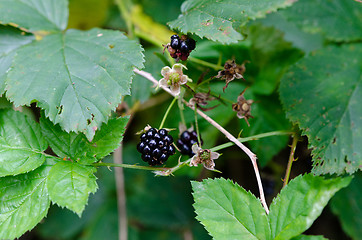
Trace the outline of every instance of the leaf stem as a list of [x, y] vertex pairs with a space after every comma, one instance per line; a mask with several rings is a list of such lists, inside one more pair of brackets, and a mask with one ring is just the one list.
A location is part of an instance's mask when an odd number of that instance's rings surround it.
[[211, 68], [217, 71], [218, 70], [220, 70], [224, 69], [222, 66], [211, 63], [197, 58], [192, 57], [188, 57], [189, 61]]
[[131, 12], [132, 2], [129, 0], [116, 0], [116, 3], [121, 13], [121, 15], [126, 23], [127, 28], [128, 32], [128, 37], [131, 39], [135, 38], [134, 37], [134, 29], [130, 13]]
[[296, 148], [297, 143], [299, 139], [299, 136], [297, 134], [293, 134], [293, 141], [291, 147], [290, 155], [289, 158], [285, 175], [284, 179], [283, 188], [287, 185], [290, 177], [290, 174], [292, 166], [293, 161], [295, 161], [294, 156]]
[[152, 171], [159, 170], [168, 170], [168, 168], [151, 167], [149, 166], [132, 165], [128, 164], [121, 164], [111, 163], [100, 162], [91, 164], [92, 166], [97, 167], [103, 166], [110, 167], [119, 167], [133, 169], [148, 170]]
[[173, 99], [165, 113], [165, 115], [164, 115], [160, 125], [159, 128], [160, 129], [162, 129], [166, 119], [172, 107], [176, 101], [177, 99], [175, 96], [174, 99]]
[[[259, 190], [260, 200], [267, 214], [269, 213], [269, 211], [265, 198], [261, 180], [260, 175], [257, 164], [257, 158], [255, 154], [249, 150], [246, 146], [241, 143], [231, 134], [216, 122], [203, 112], [201, 110], [197, 109], [196, 108], [197, 113], [216, 128], [226, 136], [229, 140], [233, 142], [241, 149], [247, 154], [251, 161], [255, 173], [258, 186]], [[142, 76], [148, 76], [145, 78], [151, 81], [151, 82], [158, 83], [158, 81], [149, 73], [135, 69], [134, 68], [134, 72]], [[184, 100], [183, 101], [187, 106], [193, 110], [195, 110], [195, 107]], [[163, 90], [164, 90], [173, 96], [176, 97], [169, 89], [162, 86]]]
[[195, 106], [194, 110], [195, 116], [195, 126], [197, 135], [198, 145], [200, 147], [201, 147], [201, 143], [199, 129], [198, 124], [197, 113], [197, 109]]

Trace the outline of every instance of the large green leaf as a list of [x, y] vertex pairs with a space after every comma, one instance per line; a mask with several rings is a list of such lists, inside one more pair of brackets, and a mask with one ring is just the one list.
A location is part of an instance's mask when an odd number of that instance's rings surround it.
[[304, 0], [302, 1], [298, 1], [290, 8], [282, 13], [289, 21], [297, 23], [305, 31], [313, 33], [317, 32], [322, 33], [329, 39], [337, 41], [347, 41], [362, 40], [362, 6], [360, 2], [353, 0], [331, 0], [327, 1], [321, 0]]
[[308, 137], [310, 145], [313, 149], [314, 173], [318, 174], [333, 173], [341, 174], [344, 172], [352, 173], [361, 168], [362, 164], [362, 153], [361, 149], [362, 141], [362, 109], [360, 105], [362, 93], [362, 44], [352, 44], [339, 47], [332, 46], [316, 52], [307, 57], [295, 64], [283, 78], [280, 87], [280, 92], [281, 100], [287, 112], [287, 117], [294, 122], [299, 124], [303, 131]]
[[340, 191], [332, 198], [331, 203], [331, 208], [333, 212], [338, 216], [341, 222], [344, 231], [351, 237], [356, 240], [360, 239], [362, 235], [362, 193], [361, 189], [362, 181], [362, 172], [358, 172], [348, 187]]
[[88, 201], [88, 195], [91, 193], [95, 193], [98, 187], [96, 182], [96, 178], [93, 173], [97, 170], [93, 167], [89, 166], [85, 166], [80, 164], [67, 161], [63, 161], [58, 163], [50, 170], [49, 175], [47, 181], [47, 186], [51, 200], [61, 206], [66, 207], [71, 210], [75, 212], [80, 216], [84, 209]]
[[37, 31], [58, 31], [63, 30], [66, 28], [68, 16], [68, 0], [31, 0], [33, 1], [25, 0], [0, 0], [0, 23], [7, 24], [11, 23], [19, 26], [28, 30], [32, 32]]
[[31, 171], [43, 164], [46, 158], [43, 152], [46, 150], [48, 145], [42, 135], [39, 125], [20, 112], [16, 112], [11, 109], [7, 110], [0, 110], [0, 176], [14, 175]]
[[126, 125], [130, 117], [120, 117], [116, 119], [110, 119], [107, 124], [102, 124], [101, 129], [97, 130], [94, 138], [92, 142], [88, 141], [83, 134], [77, 134], [73, 132], [68, 133], [61, 129], [59, 125], [55, 125], [42, 114], [40, 121], [41, 129], [51, 148], [60, 158], [68, 158], [79, 161], [93, 161], [100, 160], [111, 153], [113, 151], [119, 146], [122, 140]]
[[268, 220], [265, 211], [262, 207], [260, 201], [253, 195], [231, 181], [228, 180], [222, 179], [207, 179], [202, 182], [192, 182], [193, 194], [195, 202], [194, 207], [197, 214], [197, 218], [205, 227], [210, 234], [216, 239], [270, 239], [270, 230]]
[[20, 46], [30, 43], [34, 39], [34, 35], [27, 34], [13, 27], [5, 26], [0, 25], [0, 96], [3, 92], [5, 87], [5, 80], [9, 69], [16, 51]]
[[[100, 127], [102, 122], [106, 122], [111, 112], [120, 102], [122, 96], [130, 93], [130, 86], [133, 75], [133, 67], [143, 68], [143, 58], [142, 49], [138, 43], [130, 40], [120, 32], [108, 30], [93, 29], [86, 32], [75, 30], [70, 30], [63, 34], [62, 33], [49, 35], [40, 41], [28, 45], [17, 51], [17, 55], [13, 62], [13, 68], [9, 71], [6, 88], [8, 98], [14, 101], [14, 105], [28, 105], [32, 102], [37, 101], [39, 106], [45, 110], [47, 116], [53, 123], [59, 123], [61, 127], [67, 131], [83, 132], [90, 141], [94, 136], [96, 129]], [[29, 56], [34, 56], [31, 62]]]
[[291, 238], [299, 235], [309, 228], [317, 217], [319, 216], [331, 197], [340, 189], [347, 186], [351, 182], [351, 177], [345, 178], [338, 178], [326, 180], [322, 177], [305, 174], [307, 175], [297, 177], [290, 182], [273, 201], [270, 207], [269, 217], [272, 236], [273, 239], [278, 240], [290, 239]]
[[28, 173], [15, 176], [9, 176], [1, 178], [0, 185], [0, 239], [13, 239], [19, 237], [27, 231], [32, 229], [40, 220], [44, 218], [47, 213], [50, 203], [48, 192], [46, 186], [46, 178], [50, 169], [49, 166], [44, 165], [33, 171]]
[[241, 0], [224, 0], [220, 1], [206, 0], [187, 0], [182, 4], [181, 9], [182, 14], [175, 20], [169, 23], [170, 27], [178, 29], [182, 32], [186, 33], [189, 32], [194, 33], [201, 37], [205, 37], [214, 41], [218, 41], [224, 43], [232, 43], [243, 39], [243, 36], [236, 30], [241, 26], [246, 24], [250, 20], [265, 17], [266, 14], [291, 5], [295, 1], [287, 0], [273, 0], [269, 1], [257, 0], [253, 1]]

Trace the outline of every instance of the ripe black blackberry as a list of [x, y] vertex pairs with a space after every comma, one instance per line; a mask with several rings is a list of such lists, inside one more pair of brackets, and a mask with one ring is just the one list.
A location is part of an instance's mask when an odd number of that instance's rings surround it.
[[[191, 132], [186, 130], [181, 134], [179, 139], [178, 139], [176, 144], [177, 146], [180, 150], [182, 155], [189, 155], [191, 158], [195, 153], [192, 152], [192, 145], [198, 142], [197, 135], [196, 131], [191, 131]], [[201, 146], [203, 143], [203, 141], [200, 136]]]
[[142, 154], [141, 157], [143, 161], [147, 162], [150, 166], [160, 165], [167, 161], [168, 157], [175, 154], [175, 148], [173, 145], [173, 139], [171, 135], [169, 135], [167, 130], [165, 129], [156, 130], [155, 128], [151, 128], [140, 136], [140, 141], [137, 146], [137, 150]]
[[167, 48], [171, 56], [171, 57], [176, 59], [176, 61], [183, 60], [181, 61], [186, 61], [191, 51], [195, 49], [196, 45], [196, 43], [194, 39], [188, 37], [185, 35], [180, 36], [176, 34], [171, 36], [171, 42], [166, 45], [165, 50]]

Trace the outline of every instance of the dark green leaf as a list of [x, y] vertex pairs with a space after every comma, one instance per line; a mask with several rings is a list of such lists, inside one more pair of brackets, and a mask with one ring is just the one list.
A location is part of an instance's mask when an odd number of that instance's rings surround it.
[[[123, 95], [130, 94], [130, 86], [133, 75], [133, 67], [143, 68], [143, 58], [142, 49], [138, 43], [130, 40], [120, 32], [108, 30], [95, 29], [85, 32], [70, 30], [63, 35], [62, 33], [49, 35], [40, 41], [27, 45], [18, 51], [8, 76], [6, 89], [8, 98], [14, 101], [15, 105], [26, 105], [38, 100], [38, 105], [45, 110], [46, 115], [53, 123], [59, 123], [61, 127], [67, 131], [83, 132], [89, 140], [93, 139], [96, 129], [101, 127], [102, 122], [106, 122], [111, 112], [120, 102]], [[35, 57], [29, 62], [29, 56]]]
[[15, 25], [26, 29], [32, 32], [37, 31], [58, 31], [63, 30], [66, 28], [68, 16], [68, 0], [34, 0], [30, 1], [26, 0], [0, 0], [0, 21], [3, 24], [8, 24], [10, 23]]
[[197, 214], [197, 218], [205, 227], [208, 232], [216, 239], [270, 239], [270, 230], [268, 220], [265, 211], [262, 207], [260, 201], [253, 195], [231, 181], [228, 180], [222, 179], [207, 179], [202, 182], [192, 182], [193, 194], [195, 202], [194, 207]]
[[85, 166], [77, 163], [73, 163], [68, 161], [63, 161], [58, 163], [50, 170], [49, 175], [47, 181], [47, 186], [51, 200], [56, 203], [60, 206], [65, 207], [75, 212], [80, 216], [84, 209], [88, 201], [88, 195], [91, 193], [95, 193], [98, 187], [96, 182], [96, 178], [93, 173], [97, 170], [93, 167], [89, 166]]
[[[280, 131], [284, 130], [288, 131], [291, 127], [289, 121], [285, 117], [285, 113], [283, 112], [277, 96], [275, 94], [271, 96], [259, 96], [254, 99], [255, 102], [252, 105], [252, 114], [254, 118], [248, 120], [250, 123], [250, 127], [245, 123], [244, 119], [240, 119], [243, 123], [243, 128], [242, 137], [247, 137], [258, 134], [275, 131]], [[275, 136], [264, 138], [254, 141], [249, 142], [251, 148], [257, 155], [259, 161], [258, 161], [261, 166], [265, 166], [270, 160], [284, 148], [286, 147], [288, 142], [289, 136], [285, 135], [281, 135], [279, 136]]]
[[362, 93], [362, 76], [361, 72], [362, 52], [362, 44], [352, 44], [339, 47], [329, 47], [314, 53], [295, 64], [283, 78], [280, 87], [280, 92], [281, 100], [287, 112], [287, 117], [295, 123], [298, 123], [304, 134], [307, 135], [310, 145], [313, 149], [314, 173], [318, 174], [333, 173], [341, 174], [345, 172], [352, 173], [361, 168], [362, 164], [362, 154], [361, 150], [362, 140], [362, 109], [360, 105]]
[[17, 49], [23, 45], [30, 43], [34, 39], [34, 35], [27, 34], [13, 27], [5, 26], [0, 25], [0, 96], [3, 92], [5, 87], [5, 80], [7, 75], [7, 71], [8, 71], [10, 67], [14, 56]]
[[120, 117], [116, 119], [110, 119], [107, 124], [102, 124], [101, 129], [97, 131], [92, 142], [88, 141], [83, 134], [77, 134], [73, 132], [68, 133], [62, 130], [59, 125], [55, 125], [42, 115], [40, 122], [41, 129], [44, 135], [52, 149], [59, 157], [64, 158], [64, 157], [83, 162], [100, 160], [111, 153], [113, 151], [119, 146], [122, 140], [126, 125], [128, 121], [129, 117]]
[[50, 203], [46, 186], [46, 180], [50, 167], [44, 165], [33, 171], [28, 173], [15, 176], [9, 176], [1, 178], [0, 185], [0, 239], [11, 239], [18, 238], [27, 231], [32, 229], [40, 221], [46, 216]]
[[6, 110], [0, 110], [0, 176], [13, 175], [28, 172], [42, 165], [46, 158], [44, 152], [47, 148], [47, 144], [41, 133], [39, 125], [20, 112], [16, 112], [11, 109]]
[[341, 222], [343, 230], [350, 236], [355, 240], [359, 239], [362, 235], [362, 193], [361, 189], [362, 183], [362, 173], [358, 171], [348, 187], [341, 190], [332, 198], [331, 203], [331, 208], [333, 212], [338, 216]]
[[302, 57], [303, 55], [301, 51], [293, 47], [291, 43], [284, 40], [284, 34], [273, 27], [266, 27], [258, 24], [250, 27], [250, 32], [249, 39], [252, 43], [250, 47], [251, 63], [246, 64], [247, 71], [251, 68], [255, 67], [257, 72], [256, 76], [250, 76], [250, 78], [253, 82], [252, 89], [254, 93], [268, 95], [272, 94], [277, 87], [281, 78], [290, 66]]
[[324, 34], [328, 39], [338, 41], [353, 41], [362, 39], [362, 7], [360, 2], [353, 0], [332, 0], [328, 1], [318, 0], [305, 0], [301, 1], [298, 1], [290, 8], [286, 11], [283, 11], [283, 14], [289, 21], [297, 23], [305, 31], [313, 33], [318, 32]]
[[344, 178], [338, 178], [326, 180], [322, 177], [305, 174], [307, 175], [297, 177], [290, 182], [273, 201], [270, 207], [270, 212], [268, 216], [270, 221], [270, 226], [273, 239], [278, 240], [290, 239], [302, 233], [310, 227], [314, 221], [321, 213], [323, 209], [327, 204], [329, 200], [336, 192], [350, 183], [352, 177]]
[[280, 8], [284, 8], [289, 6], [294, 2], [289, 0], [273, 0], [268, 2], [260, 0], [252, 1], [252, 2], [245, 0], [225, 0], [221, 1], [205, 0], [187, 0], [182, 4], [181, 9], [182, 14], [175, 20], [169, 23], [170, 27], [178, 29], [184, 33], [191, 32], [201, 37], [205, 37], [214, 41], [218, 41], [224, 43], [232, 43], [243, 39], [242, 35], [236, 30], [241, 26], [246, 24], [250, 20], [264, 17], [268, 13], [275, 11]]

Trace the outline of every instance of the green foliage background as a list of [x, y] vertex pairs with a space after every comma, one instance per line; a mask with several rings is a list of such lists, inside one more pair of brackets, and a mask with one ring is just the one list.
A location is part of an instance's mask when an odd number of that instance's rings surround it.
[[[207, 172], [201, 168], [184, 167], [175, 173], [176, 177], [155, 178], [151, 172], [129, 169], [124, 170], [126, 187], [129, 239], [185, 239], [187, 235], [197, 239], [232, 239], [295, 239], [326, 239], [322, 236], [301, 235], [318, 217], [331, 198], [331, 210], [338, 218], [345, 233], [354, 240], [359, 238], [362, 202], [358, 187], [361, 180], [362, 109], [359, 105], [362, 99], [362, 4], [353, 0], [305, 1], [278, 0], [264, 1], [225, 0], [220, 1], [202, 0], [173, 1], [159, 0], [107, 1], [65, 0], [0, 0], [0, 239], [13, 239], [34, 228], [23, 239], [118, 239], [116, 191], [113, 172], [105, 167], [98, 168], [93, 164], [101, 160], [106, 163], [114, 162], [110, 155], [124, 139], [123, 163], [145, 166], [135, 148], [139, 138], [133, 134], [149, 124], [155, 127], [160, 123], [171, 97], [153, 88], [151, 83], [133, 72], [134, 67], [150, 72], [157, 79], [161, 78], [160, 69], [171, 61], [161, 44], [168, 44], [171, 30], [191, 35], [197, 42], [197, 48], [190, 54], [186, 74], [194, 80], [189, 86], [195, 91], [208, 92], [219, 98], [206, 107], [220, 105], [206, 113], [236, 136], [246, 137], [271, 132], [270, 136], [246, 143], [257, 155], [271, 212], [267, 215], [253, 194], [257, 195], [255, 178], [247, 158], [236, 148], [220, 150], [224, 154], [216, 163], [216, 168], [222, 170], [222, 174]], [[305, 136], [292, 170], [292, 177], [312, 171], [296, 178], [278, 195], [287, 160], [289, 134], [293, 131]], [[229, 58], [246, 65], [245, 80], [234, 80], [224, 92], [224, 82], [213, 78]], [[230, 105], [246, 87], [245, 98], [254, 100], [249, 128], [243, 119], [237, 119]], [[199, 116], [198, 122], [207, 149], [226, 142], [215, 128]], [[175, 106], [164, 124], [169, 128], [178, 128], [181, 115]], [[135, 110], [133, 117], [117, 117], [114, 112], [121, 101], [128, 106], [120, 111]], [[320, 232], [314, 229], [311, 233], [335, 238], [346, 237], [343, 232]], [[194, 112], [185, 108], [184, 113], [188, 128], [194, 125]], [[189, 183], [207, 177], [232, 178], [242, 186], [222, 178]], [[176, 166], [179, 156], [172, 156], [166, 166]], [[192, 96], [188, 90], [184, 96], [187, 100]], [[170, 133], [177, 140], [177, 130]]]

